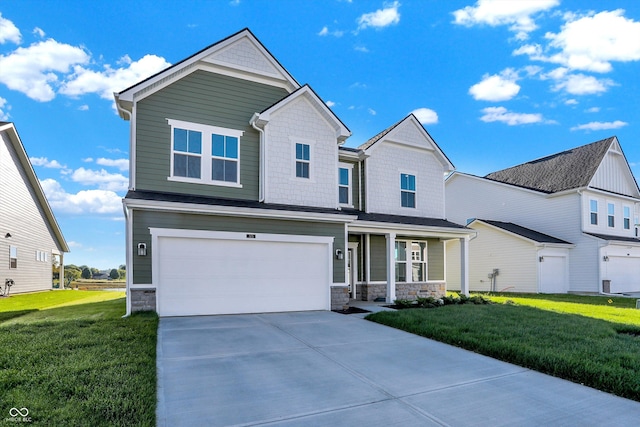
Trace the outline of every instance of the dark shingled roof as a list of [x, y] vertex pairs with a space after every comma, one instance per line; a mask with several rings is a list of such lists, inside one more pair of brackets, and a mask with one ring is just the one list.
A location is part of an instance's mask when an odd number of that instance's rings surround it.
[[526, 238], [533, 241], [541, 243], [570, 244], [571, 243], [537, 231], [527, 228], [518, 225], [510, 222], [506, 222], [480, 219], [480, 221], [501, 229]]
[[345, 209], [343, 212], [358, 215], [358, 220], [363, 221], [378, 222], [400, 224], [434, 227], [451, 228], [463, 230], [468, 228], [465, 226], [451, 222], [445, 219], [422, 217], [403, 216], [386, 214], [372, 213], [366, 213], [361, 211]]
[[370, 147], [385, 136], [406, 119], [407, 118], [403, 118], [403, 119], [396, 123], [392, 125], [378, 134], [371, 138], [367, 141], [358, 147], [359, 149], [364, 150], [365, 150]]
[[615, 137], [611, 137], [529, 162], [509, 168], [488, 174], [485, 178], [496, 181], [548, 193], [553, 193], [576, 188], [586, 187], [590, 182]]
[[601, 239], [609, 241], [620, 241], [625, 242], [640, 243], [640, 239], [633, 237], [616, 236], [608, 235], [593, 233], [585, 233], [585, 234]]

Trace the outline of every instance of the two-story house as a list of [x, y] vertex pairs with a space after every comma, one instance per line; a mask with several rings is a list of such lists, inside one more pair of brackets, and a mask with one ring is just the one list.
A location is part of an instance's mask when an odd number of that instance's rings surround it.
[[465, 269], [467, 243], [472, 231], [444, 219], [444, 174], [454, 167], [412, 114], [358, 148], [343, 147], [351, 132], [308, 85], [300, 85], [247, 28], [114, 95], [121, 117], [131, 122], [130, 155], [130, 188], [125, 198], [127, 257], [127, 311], [154, 309], [162, 316], [340, 309], [352, 298], [414, 298], [421, 295], [442, 295], [445, 289], [445, 240], [462, 240], [460, 269]]
[[[446, 206], [452, 220], [467, 224], [479, 232], [470, 245], [469, 285], [471, 290], [501, 290], [527, 292], [560, 293], [566, 292], [617, 293], [640, 291], [640, 241], [638, 237], [638, 217], [640, 210], [640, 191], [616, 136], [479, 177], [455, 171], [446, 181]], [[456, 243], [451, 243], [448, 248], [451, 263], [455, 263]], [[456, 272], [452, 270], [448, 277], [451, 286], [456, 287]]]
[[5, 282], [11, 280], [14, 284], [9, 289], [10, 293], [32, 292], [52, 289], [52, 270], [54, 258], [59, 269], [61, 278], [64, 277], [64, 253], [69, 252], [69, 248], [47, 200], [14, 124], [9, 122], [0, 122], [0, 252], [2, 260], [0, 264], [0, 287], [5, 288]]

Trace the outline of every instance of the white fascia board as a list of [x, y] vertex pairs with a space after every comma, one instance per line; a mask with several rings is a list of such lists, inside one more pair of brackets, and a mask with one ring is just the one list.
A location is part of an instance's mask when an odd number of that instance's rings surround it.
[[178, 229], [150, 227], [149, 230], [152, 238], [164, 237], [207, 239], [251, 241], [274, 242], [305, 243], [314, 243], [332, 245], [335, 239], [333, 236], [322, 236], [300, 235], [263, 233], [250, 233], [249, 236], [244, 232], [234, 232], [190, 229]]
[[343, 150], [339, 150], [338, 154], [340, 160], [361, 161], [364, 157], [362, 153], [362, 151], [358, 152], [355, 152]]
[[139, 209], [154, 210], [200, 214], [263, 218], [306, 221], [321, 222], [350, 223], [358, 217], [354, 215], [345, 215], [329, 214], [310, 212], [303, 212], [269, 209], [236, 207], [232, 206], [206, 205], [176, 202], [171, 202], [123, 199], [125, 204], [129, 209]]
[[[495, 185], [509, 188], [514, 189], [544, 197], [551, 197], [559, 193], [553, 193], [551, 194], [539, 191], [518, 186], [489, 179], [457, 171], [454, 171], [445, 181], [447, 182], [457, 177], [462, 178], [478, 180], [478, 181]], [[577, 190], [569, 190], [566, 192], [573, 192]]]
[[584, 187], [579, 190], [603, 195], [607, 197], [614, 197], [631, 201], [632, 202], [639, 202], [640, 198], [608, 191], [600, 189], [589, 187]]
[[539, 242], [518, 234], [502, 228], [493, 225], [479, 219], [475, 219], [467, 226], [471, 227], [476, 222], [481, 224], [495, 231], [502, 232], [502, 233], [519, 239], [530, 243], [537, 247], [544, 247], [567, 248], [571, 248], [575, 247], [575, 244], [567, 243], [559, 243], [543, 242]]
[[391, 223], [385, 223], [369, 221], [362, 221], [358, 220], [349, 225], [349, 232], [358, 232], [378, 234], [385, 234], [389, 233], [402, 234], [407, 234], [420, 237], [435, 237], [443, 239], [452, 239], [456, 238], [469, 237], [477, 235], [477, 231], [473, 230], [458, 230], [444, 227], [422, 226], [409, 224]]

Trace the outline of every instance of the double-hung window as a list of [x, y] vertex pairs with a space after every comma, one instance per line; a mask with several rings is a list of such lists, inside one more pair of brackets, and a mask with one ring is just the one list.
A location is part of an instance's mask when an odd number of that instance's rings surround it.
[[18, 254], [17, 247], [15, 246], [9, 246], [9, 268], [12, 269], [16, 269], [17, 267], [17, 262]]
[[202, 132], [179, 128], [173, 128], [173, 176], [180, 177], [201, 179], [202, 150]]
[[401, 173], [400, 176], [401, 200], [401, 206], [409, 208], [416, 208], [416, 203], [415, 199], [416, 197], [416, 182], [415, 175]]
[[212, 181], [219, 181], [230, 182], [234, 183], [238, 181], [238, 144], [239, 140], [237, 137], [218, 134], [212, 134]]
[[593, 225], [597, 225], [598, 223], [598, 204], [597, 200], [590, 200], [590, 224]]
[[426, 261], [426, 242], [411, 242], [412, 275], [412, 282], [422, 282], [426, 281], [427, 264]]
[[395, 278], [397, 282], [423, 282], [427, 281], [427, 242], [397, 240], [395, 243]]
[[244, 131], [170, 119], [166, 119], [171, 127], [171, 166], [169, 180], [216, 185], [241, 187], [240, 182], [240, 138]]
[[311, 163], [310, 148], [310, 144], [300, 143], [295, 143], [295, 162], [296, 172], [295, 176], [299, 178], [310, 178], [310, 167]]
[[623, 228], [626, 230], [630, 230], [630, 207], [628, 206], [624, 206], [623, 209]]
[[351, 178], [352, 170], [350, 165], [341, 163], [339, 168], [338, 181], [339, 205], [352, 205], [351, 196]]
[[406, 272], [407, 268], [407, 255], [406, 257], [407, 242], [403, 241], [395, 241], [395, 278], [396, 282], [406, 282], [407, 278]]
[[608, 227], [613, 228], [615, 227], [615, 205], [612, 203], [608, 203], [607, 207], [608, 217]]

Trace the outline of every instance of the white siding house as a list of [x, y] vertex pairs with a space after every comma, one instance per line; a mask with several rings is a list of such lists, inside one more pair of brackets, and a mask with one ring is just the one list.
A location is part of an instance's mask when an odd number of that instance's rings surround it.
[[[600, 141], [480, 177], [455, 172], [446, 181], [446, 203], [448, 218], [453, 221], [465, 223], [472, 219], [478, 218], [509, 222], [558, 238], [574, 245], [569, 251], [568, 292], [631, 292], [640, 290], [640, 262], [640, 241], [637, 237], [637, 222], [640, 192], [616, 137], [612, 137]], [[470, 253], [471, 275], [474, 268], [490, 269], [489, 265], [478, 266], [474, 261], [475, 255]], [[506, 252], [502, 263], [513, 263], [513, 257]], [[549, 288], [543, 283], [538, 286], [538, 293]], [[453, 245], [448, 245], [448, 254], [456, 253]]]
[[55, 219], [13, 123], [0, 122], [0, 277], [2, 288], [8, 278], [15, 281], [10, 293], [18, 293], [52, 289], [52, 261], [54, 256], [59, 258], [61, 266], [63, 253], [70, 251]]

